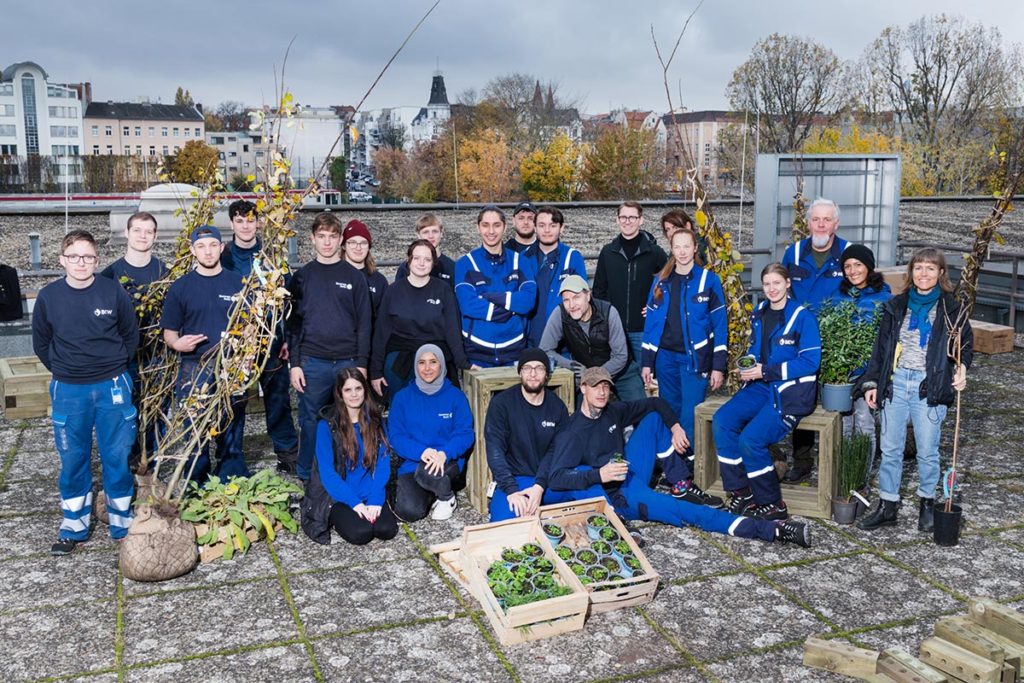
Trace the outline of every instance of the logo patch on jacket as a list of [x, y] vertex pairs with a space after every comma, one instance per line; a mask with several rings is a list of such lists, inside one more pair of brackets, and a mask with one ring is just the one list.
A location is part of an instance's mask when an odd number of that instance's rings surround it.
[[797, 335], [793, 334], [788, 334], [780, 337], [777, 342], [779, 346], [795, 346], [798, 341]]
[[693, 302], [701, 304], [705, 304], [710, 302], [710, 294], [704, 293], [700, 293], [693, 297]]
[[448, 413], [438, 413], [438, 417], [442, 419], [452, 419], [454, 413], [450, 412], [446, 412]]
[[542, 420], [540, 424], [541, 427], [546, 428], [553, 428], [557, 425], [556, 424], [555, 422], [546, 420]]
[[94, 310], [94, 315], [98, 317], [104, 315], [113, 315], [113, 309], [102, 309], [98, 308]]
[[353, 287], [351, 283], [343, 282], [335, 282], [336, 286], [343, 289], [351, 290], [354, 288]]
[[427, 298], [426, 303], [435, 305], [439, 305], [441, 304], [440, 299], [428, 299]]

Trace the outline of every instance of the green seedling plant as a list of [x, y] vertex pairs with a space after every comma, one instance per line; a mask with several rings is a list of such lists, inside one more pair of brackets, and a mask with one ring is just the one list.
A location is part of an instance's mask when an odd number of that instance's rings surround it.
[[571, 547], [559, 545], [555, 550], [557, 556], [564, 561], [568, 561], [572, 559], [574, 555], [574, 552]]
[[598, 540], [591, 543], [590, 548], [596, 552], [601, 555], [607, 555], [611, 553], [612, 549], [611, 545], [606, 541], [602, 540]]

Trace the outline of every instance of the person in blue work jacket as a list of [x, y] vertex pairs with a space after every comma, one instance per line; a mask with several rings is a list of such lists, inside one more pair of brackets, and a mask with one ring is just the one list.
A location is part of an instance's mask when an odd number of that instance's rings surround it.
[[713, 433], [724, 487], [730, 495], [728, 508], [731, 512], [772, 520], [788, 519], [788, 512], [768, 447], [783, 439], [803, 417], [813, 412], [816, 404], [816, 385], [821, 356], [819, 329], [816, 318], [806, 309], [788, 297], [790, 282], [786, 268], [777, 262], [762, 269], [761, 280], [765, 297], [753, 314], [751, 344], [748, 354], [756, 359], [752, 367], [740, 370], [740, 378], [744, 383], [741, 389], [714, 414]]
[[482, 245], [459, 259], [456, 264], [456, 294], [462, 316], [462, 331], [466, 353], [471, 363], [479, 367], [510, 366], [527, 344], [528, 319], [535, 307], [537, 298], [536, 275], [536, 258], [515, 251], [502, 244], [506, 221], [504, 213], [496, 206], [491, 205], [483, 208], [478, 214], [477, 223]]
[[[602, 496], [611, 502], [620, 516], [627, 520], [655, 521], [681, 527], [691, 525], [708, 531], [746, 538], [795, 543], [803, 547], [810, 546], [810, 532], [806, 523], [788, 519], [776, 521], [739, 516], [726, 511], [691, 503], [651, 490], [650, 483], [656, 459], [668, 464], [678, 463], [689, 442], [670, 406], [663, 399], [655, 397], [637, 401], [609, 403], [612, 387], [611, 377], [602, 367], [592, 367], [585, 370], [581, 386], [582, 400], [580, 409], [570, 417], [556, 437], [548, 484], [552, 490], [566, 493], [576, 500]], [[624, 442], [623, 429], [635, 426], [628, 442]]]
[[[841, 256], [848, 245], [847, 241], [837, 236], [840, 220], [839, 208], [831, 199], [817, 198], [807, 209], [806, 216], [810, 237], [788, 245], [781, 262], [787, 269], [792, 282], [791, 295], [795, 302], [816, 314], [820, 306], [836, 294], [844, 275], [841, 262]], [[793, 435], [793, 466], [787, 470], [783, 480], [788, 483], [798, 483], [808, 479], [812, 473], [814, 437], [813, 433], [805, 430], [796, 430]]]
[[[642, 378], [648, 387], [657, 376], [659, 394], [670, 404], [686, 434], [693, 434], [695, 409], [705, 398], [708, 389], [717, 390], [723, 383], [728, 354], [728, 329], [724, 295], [719, 277], [696, 262], [697, 237], [689, 228], [677, 228], [670, 237], [671, 257], [657, 276], [648, 299], [642, 353]], [[693, 481], [693, 450], [690, 446], [685, 453], [682, 478], [670, 482], [673, 496], [692, 503], [721, 508], [723, 499], [703, 492]]]
[[98, 261], [96, 241], [88, 231], [72, 230], [62, 240], [60, 260], [66, 276], [40, 289], [32, 316], [32, 349], [53, 376], [49, 386], [54, 437], [61, 464], [58, 481], [63, 517], [51, 555], [67, 555], [89, 538], [93, 495], [93, 477], [90, 465], [94, 430], [101, 463], [111, 539], [121, 539], [126, 535], [133, 519], [131, 504], [135, 484], [127, 462], [136, 434], [136, 410], [132, 403], [132, 382], [126, 369], [138, 346], [138, 328], [132, 300], [117, 282], [93, 275]]
[[334, 402], [322, 411], [317, 428], [316, 454], [310, 479], [307, 483], [301, 505], [301, 524], [304, 532], [317, 543], [330, 544], [332, 526], [344, 540], [355, 545], [365, 545], [375, 538], [388, 541], [398, 533], [397, 521], [386, 500], [385, 488], [391, 474], [390, 455], [380, 406], [361, 371], [349, 366], [338, 373], [333, 393]]
[[424, 518], [430, 512], [433, 520], [450, 519], [457, 506], [456, 491], [464, 485], [466, 459], [474, 441], [473, 416], [466, 396], [447, 379], [443, 352], [434, 344], [425, 344], [417, 350], [414, 363], [415, 380], [396, 393], [389, 412], [389, 440], [395, 453], [402, 458], [396, 484], [395, 512], [400, 519], [409, 522]]
[[558, 208], [544, 206], [538, 209], [536, 215], [537, 257], [538, 261], [536, 283], [538, 295], [537, 304], [530, 318], [528, 344], [532, 347], [539, 346], [547, 321], [551, 314], [561, 303], [561, 285], [567, 277], [575, 274], [587, 280], [586, 266], [582, 254], [575, 249], [561, 242], [561, 235], [564, 223], [564, 216]]
[[[287, 364], [288, 348], [284, 341], [284, 332], [283, 328], [276, 330], [259, 383], [262, 390], [267, 430], [277, 457], [279, 471], [295, 474], [298, 452], [298, 437], [293, 420], [289, 386], [289, 374]], [[228, 213], [234, 235], [231, 243], [226, 245], [221, 254], [221, 264], [226, 270], [235, 272], [245, 278], [251, 276], [254, 262], [263, 247], [258, 232], [258, 222], [255, 204], [245, 200], [238, 200], [229, 204]], [[245, 413], [244, 405], [239, 418], [244, 431]]]

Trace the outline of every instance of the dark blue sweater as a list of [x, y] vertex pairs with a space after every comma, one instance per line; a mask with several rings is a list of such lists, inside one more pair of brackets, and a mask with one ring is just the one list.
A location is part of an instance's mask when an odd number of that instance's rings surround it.
[[[555, 438], [553, 459], [549, 476], [549, 487], [553, 490], [582, 490], [601, 483], [599, 468], [607, 464], [614, 454], [625, 454], [624, 428], [636, 424], [650, 412], [657, 411], [666, 425], [671, 427], [679, 422], [670, 405], [659, 396], [635, 401], [610, 403], [596, 420], [583, 414], [582, 408], [571, 416]], [[617, 489], [622, 482], [615, 482], [604, 485], [610, 489]], [[592, 469], [575, 469], [582, 465]]]
[[202, 334], [208, 338], [191, 352], [180, 354], [183, 361], [197, 360], [205, 353], [219, 343], [227, 327], [232, 307], [243, 286], [241, 275], [223, 268], [217, 275], [207, 276], [193, 270], [178, 278], [168, 289], [164, 302], [161, 323], [162, 329], [178, 331], [179, 335]]
[[343, 260], [327, 265], [314, 260], [297, 270], [288, 286], [293, 299], [291, 314], [286, 325], [291, 367], [301, 367], [306, 356], [335, 360], [355, 358], [358, 366], [367, 368], [371, 330], [371, 306], [365, 276]]
[[360, 504], [383, 506], [385, 499], [385, 488], [390, 476], [390, 458], [386, 445], [380, 444], [374, 469], [370, 471], [363, 466], [364, 446], [359, 425], [353, 425], [359, 450], [359, 454], [354, 468], [349, 470], [342, 475], [335, 466], [333, 437], [328, 422], [322, 419], [318, 422], [315, 449], [321, 484], [334, 501], [353, 508]]
[[389, 441], [394, 451], [403, 458], [397, 475], [413, 472], [421, 461], [421, 455], [426, 448], [432, 448], [444, 452], [448, 460], [456, 460], [460, 470], [464, 470], [468, 453], [474, 442], [473, 416], [466, 396], [445, 378], [443, 388], [433, 395], [424, 394], [414, 382], [397, 392], [392, 402], [388, 420]]
[[569, 418], [565, 403], [552, 391], [545, 388], [543, 402], [539, 407], [528, 403], [523, 396], [521, 387], [517, 385], [500, 392], [492, 398], [487, 411], [485, 431], [487, 459], [494, 481], [506, 494], [511, 495], [519, 490], [515, 476], [535, 476], [536, 483], [546, 489], [553, 452], [554, 438], [560, 425]]
[[226, 269], [234, 272], [246, 278], [251, 272], [254, 258], [258, 255], [261, 249], [261, 241], [258, 236], [253, 247], [245, 248], [236, 245], [234, 241], [226, 245], [221, 254], [221, 265]]
[[109, 264], [99, 275], [120, 283], [133, 299], [134, 295], [143, 293], [151, 283], [163, 277], [167, 272], [167, 268], [160, 259], [153, 257], [147, 265], [142, 268], [131, 265], [122, 257]]
[[56, 380], [77, 384], [91, 384], [110, 379], [125, 371], [138, 346], [138, 329], [132, 300], [120, 285], [107, 278], [97, 277], [87, 288], [79, 289], [71, 288], [63, 278], [46, 286], [38, 293], [32, 317], [33, 350]]
[[[446, 283], [454, 290], [455, 262], [449, 257], [443, 254], [440, 254], [431, 272], [431, 276], [439, 279]], [[396, 283], [408, 277], [409, 271], [406, 262], [402, 262], [398, 268], [394, 281]]]

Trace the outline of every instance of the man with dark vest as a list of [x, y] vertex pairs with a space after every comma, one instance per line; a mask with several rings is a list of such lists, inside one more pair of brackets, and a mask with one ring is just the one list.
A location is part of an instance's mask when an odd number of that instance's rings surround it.
[[[609, 302], [593, 298], [587, 281], [579, 275], [570, 275], [563, 280], [560, 289], [562, 304], [548, 316], [539, 347], [546, 352], [557, 366], [572, 369], [576, 375], [578, 387], [583, 368], [602, 366], [615, 381], [615, 390], [621, 400], [638, 400], [645, 397], [642, 381], [631, 358], [630, 347], [618, 312]], [[557, 352], [563, 348], [568, 350], [571, 360]]]

